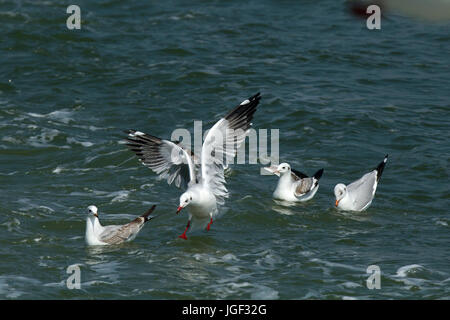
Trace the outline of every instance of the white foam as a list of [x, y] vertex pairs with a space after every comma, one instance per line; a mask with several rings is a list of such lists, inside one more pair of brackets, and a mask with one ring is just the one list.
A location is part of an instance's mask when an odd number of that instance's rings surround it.
[[402, 267], [397, 270], [396, 275], [398, 277], [407, 277], [409, 273], [415, 272], [418, 269], [423, 269], [424, 267], [418, 264], [410, 264], [412, 265], [407, 265]]
[[61, 172], [63, 169], [63, 167], [58, 166], [51, 172], [57, 174], [61, 173]]
[[71, 116], [72, 114], [73, 113], [64, 109], [63, 110], [59, 110], [55, 111], [52, 112], [47, 115], [50, 119], [59, 121], [65, 123], [63, 124], [68, 124], [69, 122], [74, 121]]
[[2, 138], [2, 141], [8, 142], [14, 144], [19, 144], [21, 143], [20, 140], [17, 139], [13, 137], [9, 136], [6, 136]]
[[53, 141], [55, 137], [59, 135], [60, 131], [55, 129], [51, 129], [43, 128], [41, 134], [35, 136], [31, 136], [28, 140], [30, 145], [36, 147], [46, 147], [50, 146], [49, 142]]
[[27, 113], [29, 116], [41, 118], [45, 117], [46, 116], [42, 114], [32, 113]]
[[338, 263], [330, 262], [328, 261], [315, 258], [314, 258], [309, 261], [313, 262], [320, 263], [326, 266], [337, 268], [335, 267], [351, 270], [361, 272], [362, 269], [349, 265]]
[[260, 300], [272, 300], [279, 299], [279, 292], [269, 287], [262, 285], [256, 285], [255, 288], [256, 290], [251, 293], [251, 299]]
[[72, 144], [77, 144], [81, 145], [85, 147], [90, 147], [94, 145], [92, 142], [86, 141], [80, 141], [72, 137], [69, 137], [66, 139], [67, 143]]
[[348, 282], [343, 283], [342, 285], [347, 288], [353, 288], [362, 287], [362, 285], [357, 283], [348, 281]]
[[238, 289], [246, 287], [250, 287], [252, 285], [248, 282], [244, 282], [240, 283], [230, 282], [228, 285], [233, 289]]
[[51, 112], [47, 114], [31, 113], [27, 113], [27, 115], [37, 118], [49, 118], [53, 120], [59, 121], [65, 124], [67, 124], [72, 121], [73, 122], [74, 121], [72, 117], [73, 112], [69, 111], [66, 110], [68, 109], [61, 109], [63, 110], [58, 110]]
[[231, 266], [224, 268], [228, 271], [236, 273], [240, 273], [241, 272], [241, 268], [237, 266]]
[[123, 190], [121, 191], [115, 192], [109, 195], [115, 195], [113, 199], [111, 200], [112, 204], [114, 202], [122, 202], [126, 200], [128, 198], [130, 191], [127, 191]]
[[228, 262], [232, 261], [236, 261], [239, 259], [236, 256], [230, 253], [226, 254], [222, 257], [222, 260]]
[[210, 263], [215, 263], [222, 262], [221, 260], [211, 256], [208, 254], [194, 254], [193, 257], [198, 261], [202, 261]]
[[40, 205], [38, 208], [40, 209], [44, 209], [46, 211], [50, 213], [55, 212], [53, 211], [56, 211], [51, 208], [47, 206]]

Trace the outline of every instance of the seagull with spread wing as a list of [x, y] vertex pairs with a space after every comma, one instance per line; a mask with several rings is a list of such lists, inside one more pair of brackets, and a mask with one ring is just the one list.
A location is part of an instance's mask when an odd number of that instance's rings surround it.
[[180, 198], [177, 214], [187, 206], [189, 213], [189, 218], [185, 230], [179, 237], [186, 240], [186, 233], [194, 222], [209, 221], [205, 229], [209, 230], [214, 218], [218, 212], [217, 205], [223, 205], [228, 195], [228, 191], [225, 186], [224, 170], [234, 158], [239, 147], [244, 140], [252, 124], [252, 119], [261, 98], [259, 92], [241, 103], [222, 118], [209, 130], [203, 142], [200, 159], [197, 159], [193, 153], [179, 142], [166, 140], [138, 131], [128, 130], [127, 145], [130, 150], [134, 152], [142, 163], [156, 173], [170, 184], [174, 183], [176, 187], [186, 189]]

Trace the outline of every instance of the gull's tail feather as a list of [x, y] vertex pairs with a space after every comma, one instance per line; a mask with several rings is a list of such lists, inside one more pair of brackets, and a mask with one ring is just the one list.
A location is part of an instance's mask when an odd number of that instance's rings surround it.
[[377, 183], [381, 177], [385, 166], [388, 158], [388, 154], [386, 154], [384, 160], [378, 165], [376, 169], [377, 171]]
[[149, 217], [149, 216], [154, 210], [156, 206], [157, 205], [154, 205], [142, 215], [140, 216], [144, 218], [144, 222], [146, 222], [154, 218], [155, 217]]

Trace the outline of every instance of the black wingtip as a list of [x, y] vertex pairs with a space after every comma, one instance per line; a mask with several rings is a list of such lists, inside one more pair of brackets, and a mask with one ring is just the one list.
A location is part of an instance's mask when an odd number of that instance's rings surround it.
[[292, 172], [300, 178], [302, 179], [307, 178], [308, 178], [308, 175], [304, 174], [304, 173], [299, 171], [292, 168], [291, 167], [291, 172]]
[[324, 170], [323, 168], [319, 170], [314, 174], [314, 178], [317, 180], [319, 180], [323, 174]]
[[381, 177], [385, 166], [387, 162], [388, 156], [388, 154], [386, 154], [382, 162], [380, 162], [376, 169], [377, 171], [377, 183]]
[[146, 222], [152, 219], [153, 218], [149, 218], [149, 215], [153, 212], [156, 207], [156, 205], [153, 205], [150, 209], [145, 212], [141, 217], [145, 218], [144, 219], [144, 222]]
[[245, 131], [251, 126], [251, 122], [256, 109], [259, 104], [261, 97], [259, 92], [254, 95], [243, 101], [229, 112], [223, 117], [229, 121], [230, 128], [235, 129], [239, 128]]
[[257, 93], [249, 98], [250, 102], [251, 101], [258, 98], [259, 100], [261, 98], [260, 93], [261, 92], [257, 92]]

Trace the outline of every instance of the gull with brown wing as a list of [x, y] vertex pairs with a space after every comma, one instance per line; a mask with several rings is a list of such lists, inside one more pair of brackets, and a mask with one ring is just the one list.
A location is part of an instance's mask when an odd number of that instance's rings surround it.
[[88, 207], [88, 216], [86, 220], [86, 227], [85, 240], [87, 244], [91, 246], [96, 245], [113, 245], [134, 240], [146, 222], [154, 218], [149, 216], [152, 213], [156, 206], [154, 205], [146, 212], [129, 223], [122, 225], [117, 225], [101, 226], [98, 216], [98, 210], [96, 206], [92, 205]]
[[312, 199], [316, 193], [319, 187], [319, 181], [323, 173], [324, 169], [319, 170], [311, 177], [299, 171], [292, 169], [288, 163], [283, 163], [277, 166], [265, 167], [265, 170], [280, 177], [276, 188], [273, 194], [274, 199], [296, 202], [303, 202]]

